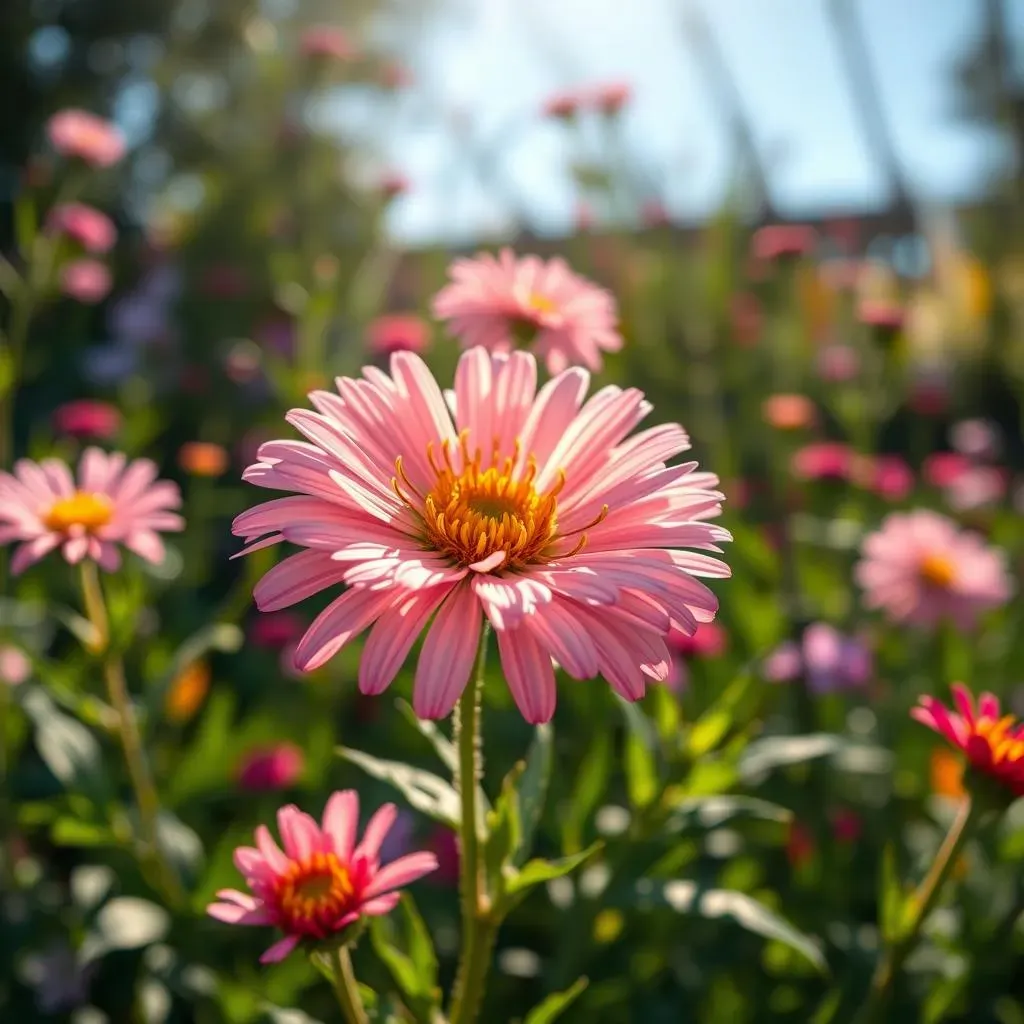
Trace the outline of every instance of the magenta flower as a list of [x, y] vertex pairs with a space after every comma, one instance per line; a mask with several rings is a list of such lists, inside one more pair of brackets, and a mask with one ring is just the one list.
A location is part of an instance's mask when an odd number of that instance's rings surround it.
[[869, 681], [873, 673], [873, 660], [870, 650], [857, 638], [844, 635], [827, 623], [820, 622], [809, 625], [804, 631], [801, 645], [788, 640], [765, 659], [763, 667], [764, 677], [771, 682], [792, 682], [804, 675], [810, 690], [821, 693], [860, 688]]
[[286, 540], [306, 549], [273, 568], [255, 588], [259, 608], [274, 612], [341, 583], [348, 587], [318, 616], [297, 647], [297, 666], [314, 671], [372, 625], [359, 668], [360, 689], [370, 695], [387, 688], [431, 617], [414, 680], [413, 706], [420, 717], [437, 719], [450, 713], [469, 679], [485, 615], [497, 633], [499, 653], [513, 697], [529, 722], [547, 722], [556, 707], [552, 658], [576, 679], [602, 675], [627, 700], [641, 698], [647, 679], [665, 679], [669, 661], [665, 638], [674, 627], [690, 634], [717, 611], [717, 598], [697, 577], [727, 577], [728, 566], [707, 554], [730, 534], [708, 521], [722, 510], [717, 478], [690, 462], [669, 467], [667, 461], [690, 447], [683, 428], [670, 423], [628, 436], [651, 409], [639, 390], [606, 386], [584, 404], [589, 374], [578, 367], [565, 371], [536, 392], [537, 362], [525, 352], [495, 357], [476, 347], [460, 358], [450, 408], [422, 359], [405, 351], [391, 356], [391, 375], [370, 366], [362, 379], [338, 378], [338, 394], [318, 391], [309, 396], [318, 411], [294, 410], [286, 418], [310, 440], [268, 442], [243, 478], [259, 486], [300, 493], [268, 502], [238, 516], [232, 529], [255, 549]]
[[256, 847], [238, 847], [233, 858], [252, 895], [226, 888], [206, 910], [214, 919], [231, 924], [274, 926], [285, 934], [260, 957], [263, 964], [283, 960], [303, 940], [325, 940], [339, 933], [362, 917], [383, 915], [393, 910], [399, 899], [398, 889], [438, 868], [436, 856], [428, 852], [411, 853], [381, 867], [379, 849], [397, 816], [395, 805], [385, 804], [371, 817], [360, 843], [356, 843], [360, 802], [354, 790], [334, 792], [326, 804], [321, 827], [314, 819], [291, 804], [280, 809], [277, 817], [283, 850], [277, 845], [266, 826], [260, 825], [255, 832]]
[[413, 314], [391, 314], [377, 317], [368, 327], [368, 342], [371, 352], [377, 355], [388, 355], [396, 351], [423, 352], [429, 345], [429, 327], [422, 318]]
[[36, 463], [23, 458], [15, 463], [13, 475], [0, 471], [0, 544], [21, 542], [11, 561], [11, 571], [17, 574], [59, 546], [66, 561], [74, 565], [88, 556], [109, 572], [120, 565], [120, 544], [152, 563], [161, 563], [165, 551], [158, 532], [183, 530], [184, 520], [172, 511], [182, 504], [177, 486], [172, 482], [156, 480], [157, 468], [148, 458], [128, 462], [122, 453], [108, 454], [96, 448], [87, 448], [79, 462], [77, 484], [66, 464], [53, 458]]
[[77, 158], [92, 166], [102, 168], [109, 167], [121, 160], [126, 150], [126, 143], [120, 131], [111, 123], [89, 112], [78, 109], [65, 109], [52, 116], [46, 126], [47, 135], [54, 150], [62, 156]]
[[913, 490], [914, 484], [914, 475], [910, 467], [901, 457], [893, 455], [878, 455], [876, 456], [857, 456], [852, 462], [850, 468], [850, 476], [856, 484], [888, 501], [901, 501], [908, 497]]
[[925, 458], [922, 468], [922, 476], [930, 485], [943, 490], [953, 485], [960, 477], [971, 469], [972, 463], [968, 458], [958, 452], [935, 452]]
[[112, 278], [109, 269], [102, 263], [93, 259], [78, 259], [67, 264], [61, 269], [60, 280], [61, 291], [67, 296], [84, 304], [95, 304], [103, 300], [110, 292], [112, 285]]
[[945, 619], [958, 626], [971, 626], [981, 612], [1006, 604], [1013, 590], [1003, 551], [987, 546], [979, 535], [959, 529], [956, 523], [930, 510], [916, 510], [911, 512], [889, 514], [878, 530], [865, 538], [861, 551], [862, 558], [856, 568], [856, 578], [864, 593], [865, 606], [884, 610], [895, 622], [932, 627]]
[[854, 453], [847, 445], [836, 442], [816, 442], [800, 448], [793, 456], [791, 466], [794, 475], [804, 480], [847, 480], [854, 458]]
[[52, 233], [64, 235], [77, 243], [90, 253], [107, 253], [117, 241], [117, 229], [113, 222], [107, 215], [92, 207], [81, 203], [66, 203], [53, 207], [47, 218], [47, 227]]
[[293, 612], [283, 611], [275, 613], [261, 615], [252, 622], [247, 630], [248, 639], [254, 646], [273, 649], [281, 649], [298, 640], [305, 631], [305, 621]]
[[533, 255], [517, 259], [510, 249], [503, 249], [497, 258], [489, 254], [454, 261], [450, 271], [452, 281], [434, 298], [434, 315], [446, 321], [465, 349], [479, 345], [493, 352], [509, 352], [519, 339], [531, 345], [553, 375], [572, 365], [581, 365], [598, 372], [602, 367], [601, 351], [617, 352], [624, 342], [616, 329], [617, 315], [614, 300], [608, 292], [578, 276], [559, 257], [546, 262]]
[[55, 433], [79, 439], [109, 439], [117, 433], [121, 426], [122, 418], [118, 409], [110, 403], [86, 399], [80, 399], [63, 404], [54, 411], [53, 424]]
[[254, 792], [274, 791], [286, 788], [294, 784], [302, 773], [304, 765], [304, 758], [301, 750], [293, 744], [281, 743], [269, 747], [257, 748], [246, 753], [238, 769], [237, 777], [239, 785], [242, 789]]

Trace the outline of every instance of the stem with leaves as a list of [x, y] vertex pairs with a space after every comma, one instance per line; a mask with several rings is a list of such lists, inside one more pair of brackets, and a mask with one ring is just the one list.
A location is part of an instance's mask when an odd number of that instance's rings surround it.
[[883, 951], [874, 973], [867, 997], [855, 1020], [856, 1024], [873, 1024], [887, 1020], [888, 1007], [892, 997], [895, 981], [906, 959], [916, 946], [922, 925], [934, 906], [943, 884], [954, 866], [976, 820], [975, 807], [971, 800], [965, 798], [926, 875], [910, 899], [911, 916], [896, 939]]
[[478, 823], [477, 790], [482, 774], [482, 760], [480, 726], [480, 708], [489, 631], [486, 626], [482, 632], [474, 682], [467, 686], [459, 702], [454, 722], [459, 761], [458, 784], [461, 802], [460, 845], [460, 887], [462, 907], [462, 943], [450, 1014], [451, 1024], [467, 1024], [477, 1019], [497, 929], [489, 897], [483, 889]]
[[117, 729], [139, 815], [142, 846], [140, 859], [152, 874], [155, 883], [172, 906], [182, 906], [186, 897], [176, 874], [161, 853], [158, 830], [160, 808], [158, 795], [145, 757], [140, 734], [127, 686], [122, 659], [110, 649], [109, 619], [97, 567], [93, 560], [85, 559], [81, 564], [81, 582], [86, 613], [94, 631], [89, 645], [93, 653], [102, 656], [108, 699], [117, 716]]
[[346, 1024], [369, 1024], [369, 1020], [364, 1009], [347, 946], [342, 945], [337, 948], [333, 966], [334, 989]]

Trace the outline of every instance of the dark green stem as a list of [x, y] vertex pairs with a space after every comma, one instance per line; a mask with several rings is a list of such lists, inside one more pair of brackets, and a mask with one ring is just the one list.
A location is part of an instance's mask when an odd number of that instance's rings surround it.
[[346, 1024], [370, 1024], [362, 1003], [348, 948], [344, 946], [338, 946], [334, 967], [334, 989]]

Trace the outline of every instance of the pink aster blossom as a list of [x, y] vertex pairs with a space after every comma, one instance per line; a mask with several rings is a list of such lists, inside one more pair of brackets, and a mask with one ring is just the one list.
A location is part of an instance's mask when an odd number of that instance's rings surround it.
[[853, 452], [847, 445], [836, 442], [816, 442], [802, 447], [793, 455], [791, 467], [794, 475], [802, 479], [811, 480], [843, 480], [847, 479], [854, 456]]
[[130, 461], [121, 453], [108, 454], [96, 448], [87, 448], [80, 458], [76, 482], [68, 466], [55, 458], [36, 463], [23, 458], [15, 463], [13, 474], [0, 471], [0, 544], [21, 542], [10, 563], [15, 575], [59, 546], [66, 561], [75, 564], [88, 557], [108, 571], [114, 571], [122, 561], [118, 545], [123, 545], [151, 563], [160, 563], [165, 555], [159, 532], [181, 530], [185, 523], [173, 510], [182, 504], [176, 484], [157, 480], [157, 466], [147, 458]]
[[581, 365], [598, 372], [602, 367], [601, 351], [618, 352], [623, 342], [616, 328], [617, 312], [611, 294], [574, 273], [560, 258], [545, 261], [534, 255], [517, 259], [511, 250], [503, 249], [497, 258], [489, 254], [455, 261], [450, 270], [452, 281], [435, 296], [433, 314], [446, 322], [465, 348], [480, 345], [494, 352], [509, 352], [519, 339], [525, 340], [546, 363], [549, 372], [555, 375], [571, 365]]
[[293, 744], [281, 743], [248, 751], [239, 766], [237, 776], [239, 785], [242, 789], [254, 792], [262, 792], [284, 789], [294, 784], [303, 771], [304, 759], [301, 750]]
[[960, 529], [954, 521], [929, 510], [915, 510], [908, 513], [893, 513], [884, 520], [879, 530], [866, 536], [861, 549], [862, 558], [856, 569], [856, 579], [863, 590], [866, 607], [884, 610], [895, 621], [912, 625], [933, 626], [946, 619], [958, 626], [971, 626], [981, 612], [1006, 604], [1013, 591], [1003, 552], [986, 545], [979, 535]]
[[934, 487], [941, 489], [947, 488], [954, 484], [960, 477], [971, 469], [972, 464], [968, 458], [958, 452], [935, 452], [925, 458], [922, 468], [922, 475], [925, 481]]
[[84, 304], [95, 304], [103, 300], [110, 292], [112, 285], [112, 278], [109, 269], [102, 263], [93, 259], [79, 259], [66, 264], [62, 269], [60, 275], [60, 289], [66, 296]]
[[390, 314], [378, 317], [368, 326], [367, 337], [370, 350], [377, 355], [389, 355], [393, 352], [403, 350], [417, 352], [423, 352], [429, 344], [429, 326], [421, 317], [411, 314]]
[[590, 375], [581, 368], [568, 369], [537, 390], [537, 364], [532, 354], [517, 351], [498, 357], [476, 347], [461, 356], [448, 404], [422, 359], [405, 351], [391, 356], [391, 375], [371, 366], [361, 379], [338, 378], [338, 393], [314, 392], [310, 397], [317, 411], [293, 410], [286, 419], [309, 440], [265, 443], [243, 478], [262, 487], [300, 493], [268, 502], [239, 515], [232, 528], [254, 550], [283, 540], [306, 549], [275, 566], [255, 587], [260, 609], [277, 612], [327, 588], [348, 585], [315, 620], [297, 647], [297, 665], [312, 672], [371, 626], [359, 667], [359, 686], [365, 694], [379, 694], [391, 683], [419, 635], [427, 630], [414, 679], [413, 706], [422, 718], [440, 718], [450, 713], [469, 679], [485, 615], [496, 632], [499, 654], [513, 698], [529, 722], [547, 722], [556, 707], [552, 658], [574, 679], [601, 675], [627, 700], [642, 698], [647, 680], [665, 680], [670, 663], [665, 638], [674, 628], [690, 634], [714, 617], [718, 599], [697, 577], [727, 577], [730, 569], [711, 555], [730, 534], [709, 521], [722, 511], [717, 478], [692, 462], [669, 466], [668, 461], [689, 448], [689, 438], [679, 425], [667, 424], [628, 436], [652, 409], [638, 390], [606, 386], [584, 403]]
[[292, 804], [279, 809], [277, 820], [283, 849], [275, 842], [266, 826], [260, 825], [255, 832], [256, 847], [238, 847], [233, 858], [250, 892], [228, 889], [217, 891], [217, 901], [209, 905], [206, 911], [217, 920], [230, 924], [273, 926], [285, 934], [260, 957], [263, 964], [282, 960], [303, 941], [319, 942], [336, 935], [361, 918], [389, 913], [399, 903], [398, 889], [435, 870], [438, 862], [433, 852], [409, 853], [381, 867], [380, 849], [398, 814], [393, 804], [383, 805], [369, 820], [361, 841], [357, 842], [359, 803], [355, 790], [337, 791], [327, 801], [321, 825]]
[[122, 418], [118, 409], [109, 403], [95, 400], [79, 399], [61, 405], [53, 413], [53, 427], [57, 434], [82, 439], [109, 439], [117, 433], [121, 426]]
[[854, 483], [888, 501], [902, 501], [912, 492], [914, 485], [914, 475], [909, 465], [898, 455], [859, 455], [853, 460], [850, 467], [850, 477]]
[[46, 126], [47, 135], [54, 150], [62, 156], [77, 158], [95, 167], [109, 167], [121, 160], [126, 150], [126, 143], [120, 131], [111, 123], [89, 112], [78, 109], [65, 109], [52, 116]]
[[68, 203], [55, 206], [47, 217], [47, 227], [52, 233], [66, 236], [91, 253], [106, 253], [113, 247], [117, 239], [117, 230], [112, 220], [104, 213], [90, 206], [80, 203]]

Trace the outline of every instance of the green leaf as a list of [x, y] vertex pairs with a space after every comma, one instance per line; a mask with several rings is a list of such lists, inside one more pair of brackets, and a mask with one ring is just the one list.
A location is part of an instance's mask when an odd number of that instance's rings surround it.
[[116, 845], [116, 838], [106, 824], [87, 821], [76, 817], [64, 816], [53, 822], [50, 832], [50, 840], [57, 846], [82, 847]]
[[[778, 941], [799, 953], [822, 973], [828, 973], [828, 967], [818, 942], [801, 932], [784, 919], [747, 894], [731, 890], [701, 888], [695, 881], [679, 879], [661, 883], [660, 902], [680, 914], [697, 916], [707, 919], [730, 918], [742, 928], [771, 940]], [[640, 899], [651, 898], [645, 894]]]
[[493, 811], [486, 816], [487, 834], [484, 846], [485, 867], [491, 888], [498, 898], [506, 891], [506, 875], [511, 869], [512, 860], [520, 844], [522, 834], [519, 797], [517, 789], [518, 782], [525, 770], [525, 762], [519, 761], [505, 776], [500, 794]]
[[699, 759], [719, 747], [733, 726], [734, 722], [744, 720], [742, 710], [755, 688], [756, 682], [752, 673], [744, 672], [730, 683], [711, 707], [694, 723], [687, 737], [687, 753], [692, 760]]
[[612, 769], [612, 743], [610, 733], [606, 730], [595, 733], [592, 743], [581, 764], [564, 818], [562, 833], [562, 847], [570, 855], [579, 852], [583, 846], [583, 828], [605, 792]]
[[538, 1006], [531, 1010], [522, 1024], [550, 1024], [558, 1018], [578, 997], [586, 988], [589, 983], [587, 977], [581, 977], [569, 988], [561, 992], [555, 993], [547, 997]]
[[866, 744], [854, 743], [839, 735], [823, 733], [805, 735], [768, 737], [751, 743], [744, 752], [739, 765], [740, 776], [748, 780], [757, 779], [778, 768], [791, 766], [826, 757], [832, 758], [836, 769], [852, 773], [884, 773], [890, 770], [892, 757], [888, 751]]
[[35, 726], [35, 742], [40, 755], [52, 773], [67, 789], [86, 793], [95, 799], [105, 797], [109, 791], [102, 761], [101, 748], [92, 733], [77, 720], [62, 713], [46, 693], [34, 687], [22, 695], [21, 705]]
[[15, 238], [18, 249], [25, 260], [29, 259], [37, 231], [37, 220], [34, 200], [29, 194], [23, 193], [16, 202], [14, 209], [15, 231]]
[[0, 348], [0, 400], [16, 385], [16, 371], [13, 354], [7, 346]]
[[671, 805], [671, 813], [664, 828], [671, 834], [677, 835], [692, 831], [704, 831], [725, 826], [742, 830], [749, 825], [764, 826], [774, 840], [784, 842], [794, 815], [789, 810], [764, 800], [745, 796], [712, 795], [701, 797], [685, 798]]
[[400, 699], [395, 702], [398, 709], [416, 730], [428, 740], [441, 761], [453, 773], [458, 773], [458, 753], [454, 744], [445, 736], [434, 722], [420, 719], [407, 701]]
[[196, 833], [170, 812], [162, 810], [157, 822], [157, 840], [166, 860], [176, 869], [179, 877], [188, 881], [190, 887], [202, 865], [204, 853], [202, 841]]
[[377, 955], [389, 970], [395, 982], [411, 1003], [418, 1017], [430, 1017], [431, 1011], [440, 1005], [441, 992], [437, 984], [438, 963], [429, 933], [410, 896], [404, 893], [401, 902], [403, 925], [401, 935], [392, 915], [373, 917], [370, 926], [371, 942]]
[[909, 901], [906, 900], [903, 886], [899, 878], [896, 860], [895, 845], [891, 841], [886, 844], [882, 855], [880, 868], [879, 925], [883, 939], [890, 944], [899, 940], [905, 931], [908, 920]]
[[513, 856], [513, 863], [520, 866], [531, 853], [534, 836], [542, 814], [550, 778], [553, 758], [553, 730], [549, 723], [537, 726], [527, 757], [518, 792], [521, 837]]
[[529, 890], [538, 885], [569, 874], [584, 863], [603, 848], [603, 842], [597, 841], [582, 852], [552, 861], [534, 859], [530, 861], [521, 869], [506, 879], [504, 897], [500, 900], [502, 916], [506, 914], [528, 894]]
[[393, 786], [401, 792], [411, 806], [435, 820], [443, 823], [454, 829], [459, 827], [461, 812], [461, 800], [458, 793], [451, 784], [433, 774], [401, 762], [379, 759], [362, 752], [339, 746], [336, 750], [338, 755], [361, 768], [368, 774]]
[[633, 808], [644, 808], [654, 800], [661, 788], [660, 778], [657, 762], [658, 741], [656, 731], [652, 723], [636, 705], [620, 700], [628, 731], [625, 748], [625, 769], [628, 795]]

